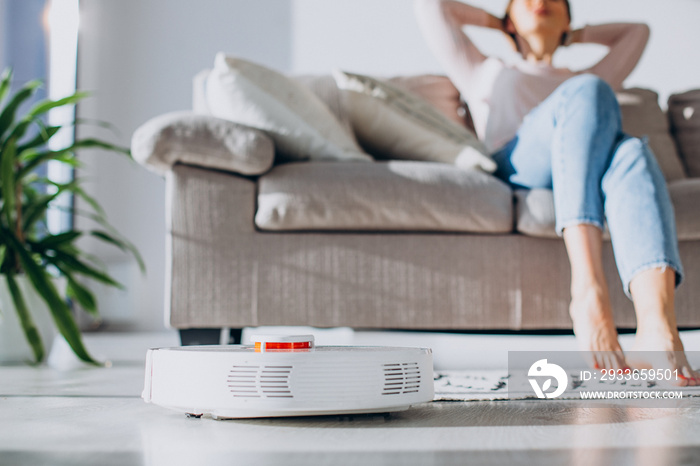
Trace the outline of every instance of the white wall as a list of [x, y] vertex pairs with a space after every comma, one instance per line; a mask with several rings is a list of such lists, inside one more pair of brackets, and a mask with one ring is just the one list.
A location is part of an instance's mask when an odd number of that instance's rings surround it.
[[336, 67], [363, 73], [387, 75], [421, 72], [439, 67], [424, 44], [413, 14], [412, 0], [293, 0], [293, 16], [293, 71], [300, 73], [325, 73]]
[[[437, 72], [442, 71], [423, 42], [414, 19], [411, 0], [81, 0], [82, 16], [79, 62], [79, 87], [95, 90], [95, 97], [79, 107], [80, 116], [112, 121], [123, 134], [115, 140], [126, 145], [137, 125], [162, 112], [190, 108], [192, 75], [210, 65], [216, 52], [221, 50], [260, 62], [285, 72], [302, 73], [325, 73], [336, 67], [380, 75]], [[164, 266], [164, 181], [140, 167], [103, 153], [86, 156], [86, 166], [79, 174], [91, 180], [90, 190], [104, 205], [113, 224], [139, 247], [147, 261], [148, 275], [142, 280], [132, 262], [113, 249], [90, 243], [87, 247], [105, 260], [112, 271], [129, 286], [129, 293], [100, 291], [104, 312], [110, 321], [129, 322], [138, 329], [162, 329]], [[700, 43], [700, 0], [573, 0], [574, 25], [607, 21], [645, 21], [652, 26], [652, 40], [641, 62], [627, 83], [659, 89], [663, 99], [671, 92], [700, 87], [700, 53], [694, 44]], [[509, 53], [499, 33], [474, 31], [476, 43], [487, 53]], [[507, 0], [474, 0], [475, 4], [501, 15]], [[578, 60], [591, 61], [601, 54], [594, 46], [577, 50]], [[568, 65], [573, 57], [562, 56], [559, 63]]]
[[[441, 72], [441, 68], [422, 40], [414, 17], [411, 0], [294, 0], [294, 55], [293, 68], [295, 72], [323, 72], [334, 67], [383, 75], [429, 72]], [[586, 24], [617, 21], [646, 22], [653, 29], [649, 45], [637, 68], [629, 78], [626, 85], [650, 87], [660, 92], [662, 104], [670, 93], [700, 87], [700, 50], [696, 44], [700, 43], [700, 29], [696, 21], [700, 16], [700, 1], [693, 0], [572, 0], [573, 27], [580, 27]], [[561, 52], [557, 59], [560, 66], [582, 67], [600, 57], [604, 50], [596, 46], [577, 46]], [[484, 53], [505, 56], [510, 53], [501, 33], [489, 31], [481, 31], [477, 28], [469, 32]], [[469, 2], [501, 17], [508, 0], [474, 0]]]
[[[212, 65], [215, 54], [220, 50], [259, 61], [269, 66], [284, 70], [290, 69], [291, 43], [290, 3], [285, 0], [109, 0], [81, 0], [81, 29], [79, 51], [79, 88], [94, 91], [94, 96], [79, 107], [80, 117], [104, 120], [116, 125], [121, 134], [115, 141], [127, 146], [134, 130], [149, 118], [165, 112], [191, 108], [191, 79], [196, 72]], [[86, 166], [77, 175], [89, 179], [89, 191], [102, 203], [112, 224], [138, 247], [146, 260], [148, 272], [143, 278], [132, 260], [114, 248], [90, 242], [85, 246], [104, 260], [113, 274], [127, 285], [128, 293], [99, 289], [101, 308], [106, 321], [129, 323], [142, 330], [163, 328], [163, 294], [165, 251], [164, 180], [135, 164], [111, 154], [95, 153], [84, 157]], [[83, 137], [97, 133], [92, 130], [79, 133]], [[78, 219], [78, 225], [88, 225], [84, 219]], [[103, 137], [113, 137], [109, 133], [99, 131]]]

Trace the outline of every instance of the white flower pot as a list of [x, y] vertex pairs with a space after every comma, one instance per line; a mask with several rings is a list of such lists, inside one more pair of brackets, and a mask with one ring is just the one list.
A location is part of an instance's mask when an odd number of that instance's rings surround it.
[[[0, 276], [0, 364], [11, 364], [33, 362], [35, 357], [21, 327], [7, 283], [5, 276]], [[57, 332], [50, 311], [45, 303], [34, 289], [27, 277], [19, 276], [16, 280], [24, 298], [27, 307], [41, 335], [47, 356]], [[63, 290], [65, 281], [60, 279], [55, 279], [54, 283], [59, 290]]]

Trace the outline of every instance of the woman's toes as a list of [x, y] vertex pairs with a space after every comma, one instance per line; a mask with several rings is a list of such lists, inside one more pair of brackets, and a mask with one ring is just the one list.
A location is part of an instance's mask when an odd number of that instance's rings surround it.
[[679, 379], [685, 382], [683, 386], [700, 386], [700, 373], [693, 370], [688, 366], [684, 366], [679, 372]]
[[616, 351], [594, 351], [590, 352], [591, 356], [590, 355], [588, 365], [596, 370], [607, 371], [611, 370], [624, 372], [630, 370], [630, 366], [628, 365], [624, 354], [621, 349]]

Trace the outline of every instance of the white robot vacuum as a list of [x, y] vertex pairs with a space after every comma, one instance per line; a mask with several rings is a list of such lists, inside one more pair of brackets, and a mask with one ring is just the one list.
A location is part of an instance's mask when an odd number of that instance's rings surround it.
[[432, 351], [425, 348], [327, 346], [315, 346], [313, 335], [282, 336], [278, 335], [253, 336], [254, 345], [196, 346], [150, 349], [147, 354], [145, 384], [142, 397], [147, 402], [197, 417], [208, 414], [215, 419], [369, 413], [386, 413], [406, 410], [412, 405], [434, 400]]

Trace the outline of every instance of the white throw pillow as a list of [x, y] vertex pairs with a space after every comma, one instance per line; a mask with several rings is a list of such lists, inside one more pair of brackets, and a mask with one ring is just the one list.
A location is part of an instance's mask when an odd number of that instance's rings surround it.
[[339, 88], [347, 94], [347, 100], [351, 122], [360, 143], [372, 153], [388, 158], [439, 162], [453, 164], [466, 169], [475, 168], [492, 173], [497, 169], [496, 164], [488, 155], [488, 151], [473, 133], [448, 118], [426, 101], [398, 87], [371, 77], [337, 70], [333, 73]]
[[368, 161], [372, 160], [345, 132], [336, 119], [319, 98], [302, 85], [279, 73], [260, 65], [220, 53], [216, 56], [214, 68], [206, 80], [206, 103], [212, 115], [265, 131], [274, 141], [276, 150], [285, 158], [295, 160], [327, 160]]

